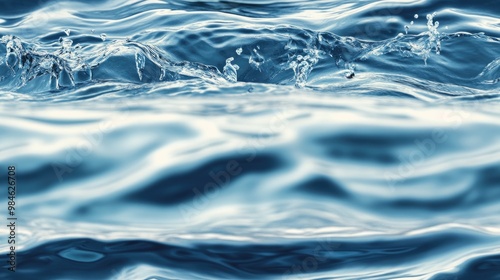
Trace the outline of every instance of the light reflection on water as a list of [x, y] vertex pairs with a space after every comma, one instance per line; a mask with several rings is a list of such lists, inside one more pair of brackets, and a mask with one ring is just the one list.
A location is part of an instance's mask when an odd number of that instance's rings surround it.
[[[397, 5], [385, 2], [294, 1], [253, 3], [172, 1], [84, 2], [44, 1], [23, 5], [6, 1], [0, 10], [0, 101], [0, 166], [15, 164], [18, 170], [18, 270], [15, 275], [5, 269], [0, 272], [1, 279], [435, 279], [493, 279], [500, 277], [499, 250], [500, 123], [498, 114], [499, 32], [493, 3], [406, 1]], [[1, 252], [10, 250], [3, 242]]]

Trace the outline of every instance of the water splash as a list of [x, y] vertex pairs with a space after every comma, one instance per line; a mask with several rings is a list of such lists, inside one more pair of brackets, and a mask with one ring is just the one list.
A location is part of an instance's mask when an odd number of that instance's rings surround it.
[[291, 57], [291, 61], [289, 65], [290, 68], [293, 69], [294, 73], [295, 87], [301, 88], [305, 86], [308, 78], [314, 66], [318, 63], [320, 51], [314, 48], [310, 49], [308, 48], [303, 50], [305, 55], [301, 54], [295, 55]]
[[[427, 31], [417, 35], [404, 36], [401, 34], [392, 39], [379, 43], [374, 44], [363, 53], [360, 59], [368, 59], [371, 55], [378, 56], [396, 52], [400, 54], [404, 57], [411, 57], [416, 55], [422, 57], [425, 65], [429, 59], [433, 49], [438, 56], [441, 52], [441, 42], [443, 38], [438, 30], [439, 22], [433, 20], [437, 13], [427, 14]], [[409, 26], [405, 25], [405, 33], [408, 35]]]
[[248, 62], [253, 68], [259, 70], [261, 73], [262, 71], [261, 66], [265, 61], [264, 57], [260, 54], [258, 50], [260, 48], [258, 45], [257, 47], [253, 49]]
[[[433, 21], [436, 15], [436, 13], [432, 13], [434, 14], [428, 14], [427, 17], [427, 23], [428, 31], [427, 33], [429, 37], [427, 50], [434, 49], [435, 49], [436, 54], [440, 55], [441, 49], [441, 43], [440, 34], [438, 30], [439, 25], [439, 21]], [[424, 54], [424, 60], [426, 61], [428, 57], [427, 53], [425, 56]]]
[[[490, 2], [442, 1], [416, 1], [393, 5], [385, 1], [246, 1], [123, 1], [118, 6], [108, 1], [2, 1], [0, 15], [0, 103], [1, 161], [18, 164], [22, 218], [18, 279], [331, 279], [498, 279], [500, 168], [498, 163], [500, 138], [498, 102], [500, 32]], [[451, 33], [443, 33], [434, 14], [427, 25], [424, 11], [438, 11], [440, 22], [450, 24]], [[0, 271], [0, 280], [13, 278], [6, 269]], [[54, 166], [63, 166], [65, 174], [57, 173]], [[0, 259], [5, 265], [8, 255], [1, 253]]]
[[[103, 80], [133, 83], [154, 83], [197, 78], [213, 83], [220, 83], [240, 81], [253, 81], [274, 84], [292, 84], [299, 88], [307, 87], [311, 76], [327, 76], [336, 71], [336, 75], [351, 79], [356, 76], [355, 71], [365, 71], [374, 58], [398, 56], [398, 63], [404, 64], [406, 59], [414, 57], [421, 57], [426, 65], [433, 52], [440, 55], [443, 41], [456, 40], [465, 36], [484, 41], [491, 41], [496, 39], [484, 35], [459, 32], [443, 35], [438, 31], [439, 22], [435, 21], [436, 13], [427, 15], [427, 31], [419, 34], [400, 34], [393, 38], [377, 41], [369, 41], [347, 36], [339, 36], [330, 32], [320, 32], [288, 27], [259, 31], [272, 34], [269, 39], [245, 42], [251, 52], [247, 55], [243, 55], [243, 48], [228, 45], [237, 55], [248, 59], [248, 64], [233, 65], [230, 60], [220, 70], [212, 64], [180, 60], [170, 53], [168, 47], [158, 47], [153, 44], [141, 43], [130, 37], [108, 41], [104, 33], [99, 36], [101, 43], [94, 40], [95, 36], [91, 34], [60, 38], [60, 48], [54, 51], [52, 42], [27, 43], [16, 37], [5, 35], [1, 41], [4, 46], [0, 51], [5, 71], [0, 72], [0, 86], [7, 90], [20, 90], [26, 92], [40, 92], [73, 88], [77, 88]], [[136, 76], [123, 72], [132, 62], [136, 71]], [[78, 40], [78, 44], [73, 46], [74, 40]], [[118, 61], [123, 66], [115, 66]], [[326, 85], [318, 88], [328, 88]], [[360, 67], [354, 67], [357, 63]]]
[[232, 62], [234, 59], [235, 58], [231, 57], [226, 60], [226, 64], [224, 67], [223, 72], [225, 77], [228, 81], [233, 82], [233, 83], [237, 81], [237, 70], [239, 70], [239, 66], [235, 64], [233, 66]]
[[136, 52], [135, 54], [135, 58], [137, 73], [141, 82], [143, 79], [143, 74], [145, 66], [146, 59], [144, 55], [145, 54], [139, 53], [141, 52]]

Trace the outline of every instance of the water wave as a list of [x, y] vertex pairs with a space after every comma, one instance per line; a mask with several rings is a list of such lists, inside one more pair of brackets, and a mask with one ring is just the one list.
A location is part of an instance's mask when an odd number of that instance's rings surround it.
[[[416, 13], [411, 25], [392, 37], [376, 40], [337, 35], [330, 31], [316, 31], [284, 24], [272, 26], [263, 24], [250, 26], [242, 23], [228, 28], [225, 14], [219, 22], [206, 18], [202, 27], [198, 21], [178, 29], [168, 26], [165, 30], [161, 30], [163, 18], [162, 9], [154, 9], [150, 20], [155, 20], [155, 30], [112, 37], [88, 31], [71, 28], [40, 35], [37, 39], [28, 41], [14, 35], [3, 35], [0, 50], [1, 89], [8, 92], [37, 93], [63, 90], [73, 91], [99, 84], [120, 82], [129, 85], [152, 84], [156, 87], [168, 87], [178, 81], [200, 79], [215, 85], [239, 82], [261, 83], [271, 85], [292, 85], [330, 92], [334, 92], [343, 87], [353, 88], [363, 87], [374, 79], [380, 82], [381, 87], [395, 88], [391, 94], [405, 96], [410, 91], [426, 90], [424, 96], [416, 95], [412, 97], [426, 99], [433, 93], [442, 98], [459, 95], [497, 95], [496, 91], [499, 39], [495, 34], [487, 35], [483, 32], [471, 33], [466, 31], [446, 32], [436, 19], [436, 13], [428, 14], [425, 25]], [[142, 22], [151, 9], [136, 13], [123, 15], [125, 19]], [[475, 59], [471, 53], [467, 60], [461, 59], [470, 49], [482, 49]], [[423, 29], [417, 25], [425, 26], [426, 30], [417, 34], [410, 31]], [[390, 29], [391, 20], [386, 20], [384, 28]], [[84, 21], [83, 15], [76, 13], [76, 17]], [[123, 29], [116, 29], [115, 33], [124, 34]], [[457, 85], [465, 88], [457, 91]], [[442, 12], [446, 16], [450, 11]], [[173, 18], [179, 15], [168, 15]]]
[[[496, 1], [441, 1], [242, 1], [65, 1], [61, 0], [15, 1], [0, 1], [0, 166], [16, 165], [18, 170], [19, 237], [16, 274], [2, 268], [1, 279], [449, 279], [500, 279], [499, 252], [500, 117], [498, 113], [500, 70], [500, 25]], [[6, 264], [8, 245], [0, 243], [0, 261]], [[8, 198], [0, 196], [0, 204], [5, 205]]]

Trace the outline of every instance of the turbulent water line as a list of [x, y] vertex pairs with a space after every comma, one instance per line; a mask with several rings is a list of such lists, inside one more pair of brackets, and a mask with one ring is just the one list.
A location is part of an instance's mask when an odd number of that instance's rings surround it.
[[[314, 69], [329, 69], [333, 66], [343, 70], [337, 73], [348, 79], [354, 79], [359, 65], [366, 70], [372, 62], [373, 58], [388, 55], [397, 55], [402, 62], [413, 57], [421, 57], [426, 65], [433, 51], [437, 54], [441, 53], [441, 42], [447, 40], [457, 40], [465, 38], [473, 38], [481, 41], [498, 42], [498, 38], [489, 37], [482, 34], [469, 34], [462, 32], [443, 34], [438, 31], [439, 22], [435, 21], [436, 13], [427, 15], [427, 31], [417, 34], [399, 34], [393, 38], [379, 41], [371, 41], [345, 36], [340, 36], [330, 32], [319, 32], [303, 29], [286, 28], [280, 29], [279, 36], [288, 37], [287, 43], [274, 38], [264, 50], [261, 40], [245, 47], [251, 51], [245, 55], [241, 46], [236, 49], [236, 55], [248, 58], [248, 65], [233, 64], [235, 58], [229, 57], [221, 71], [212, 64], [178, 59], [165, 48], [152, 44], [127, 39], [103, 40], [99, 42], [85, 42], [71, 32], [65, 32], [59, 40], [60, 47], [54, 50], [53, 44], [24, 42], [18, 37], [6, 35], [1, 38], [0, 51], [5, 53], [2, 59], [5, 71], [1, 71], [0, 86], [6, 90], [19, 89], [24, 91], [39, 92], [77, 87], [103, 80], [115, 80], [133, 83], [145, 83], [164, 82], [194, 78], [200, 79], [213, 83], [233, 83], [237, 81], [249, 81], [248, 76], [256, 77], [263, 82], [275, 84], [292, 84], [299, 88], [306, 87]], [[105, 64], [106, 61], [126, 57], [132, 52], [138, 80], [123, 72], [123, 66], [113, 70], [113, 64]], [[329, 75], [328, 71], [318, 70], [313, 74], [322, 76]], [[476, 84], [488, 85], [492, 83], [478, 81]], [[486, 75], [480, 75], [476, 79], [487, 79]], [[73, 46], [74, 40], [78, 40], [77, 44]], [[126, 58], [122, 63], [129, 63]], [[495, 78], [489, 80], [495, 82]]]

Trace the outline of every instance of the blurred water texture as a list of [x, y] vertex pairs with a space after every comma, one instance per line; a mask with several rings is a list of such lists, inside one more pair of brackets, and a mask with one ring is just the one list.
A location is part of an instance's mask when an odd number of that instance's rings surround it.
[[[7, 242], [1, 242], [2, 279], [470, 279], [500, 279], [500, 86], [500, 7], [496, 1], [300, 1], [182, 1], [178, 0], [114, 1], [0, 1], [0, 168], [15, 164], [18, 171], [18, 261], [16, 274], [7, 271]], [[0, 197], [0, 205], [7, 205], [6, 195]]]

